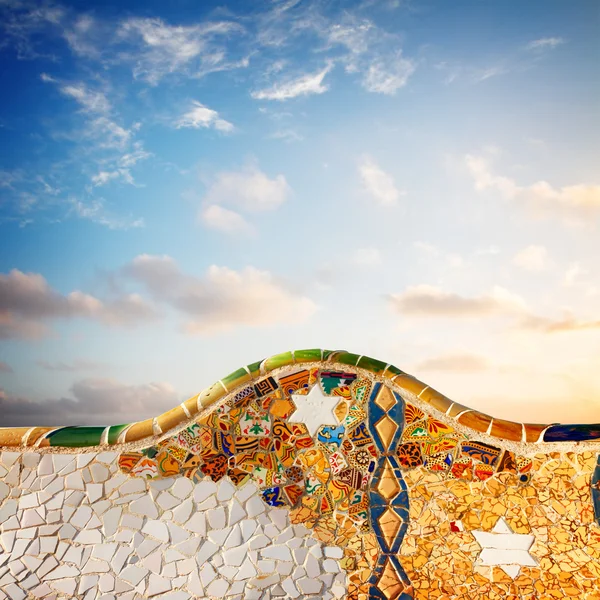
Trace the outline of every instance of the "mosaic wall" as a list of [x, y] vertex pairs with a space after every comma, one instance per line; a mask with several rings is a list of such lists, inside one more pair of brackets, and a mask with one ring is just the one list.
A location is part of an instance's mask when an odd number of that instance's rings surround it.
[[391, 365], [347, 353], [309, 350], [279, 355], [241, 369], [164, 415], [140, 423], [107, 427], [0, 429], [0, 556], [0, 599], [49, 598], [171, 598], [222, 598], [465, 599], [600, 598], [600, 425], [529, 425], [494, 419], [455, 403]]

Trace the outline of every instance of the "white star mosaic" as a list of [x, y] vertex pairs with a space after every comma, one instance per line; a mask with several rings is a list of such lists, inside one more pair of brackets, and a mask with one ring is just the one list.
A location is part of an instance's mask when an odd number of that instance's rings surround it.
[[534, 535], [517, 534], [512, 531], [502, 516], [491, 532], [477, 531], [472, 532], [482, 549], [478, 559], [478, 564], [492, 567], [499, 566], [513, 579], [519, 575], [522, 566], [530, 566], [535, 567], [538, 563], [529, 551], [535, 540]]
[[317, 431], [324, 425], [329, 425], [335, 427], [339, 425], [337, 418], [335, 415], [334, 410], [341, 398], [335, 396], [326, 396], [319, 385], [315, 384], [307, 395], [299, 394], [291, 394], [292, 399], [297, 408], [288, 420], [290, 423], [301, 423], [305, 424], [311, 436], [314, 436]]

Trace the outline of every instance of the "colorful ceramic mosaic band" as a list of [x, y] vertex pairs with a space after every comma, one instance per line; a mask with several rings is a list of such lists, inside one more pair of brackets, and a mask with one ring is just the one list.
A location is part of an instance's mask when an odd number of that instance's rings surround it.
[[[0, 504], [0, 543], [11, 551], [9, 573], [0, 564], [0, 592], [20, 593], [21, 585], [38, 585], [35, 598], [55, 588], [73, 594], [79, 573], [104, 572], [103, 587], [136, 586], [131, 599], [175, 588], [182, 599], [206, 585], [195, 597], [263, 598], [262, 590], [272, 584], [275, 596], [356, 600], [487, 600], [579, 597], [586, 600], [600, 600], [600, 463], [597, 426], [528, 425], [499, 421], [456, 404], [394, 367], [356, 355], [309, 350], [280, 355], [236, 372], [174, 410], [155, 419], [114, 429], [74, 428], [27, 430], [19, 450], [0, 454], [0, 494], [9, 499]], [[94, 556], [116, 551], [117, 542], [128, 542], [132, 526], [140, 547], [163, 545], [172, 552], [139, 563], [138, 556], [107, 566], [75, 567], [89, 558], [78, 546], [97, 545]], [[24, 553], [40, 555], [43, 537], [57, 532], [66, 554], [51, 558], [53, 571], [46, 573], [42, 558], [19, 557]], [[189, 541], [191, 531], [206, 545], [206, 509], [214, 566], [206, 567], [196, 554], [197, 547]], [[279, 543], [254, 562], [244, 562], [243, 531], [247, 528], [249, 547], [263, 548], [269, 535]], [[303, 561], [307, 551], [294, 552], [310, 538], [319, 545], [310, 561], [293, 569], [292, 558]], [[323, 554], [337, 558], [317, 565], [313, 557]], [[279, 528], [266, 517], [252, 520], [252, 515], [272, 514]], [[129, 543], [122, 553], [135, 553], [136, 544]], [[246, 514], [249, 518], [244, 528], [235, 524]], [[290, 564], [274, 568], [277, 557]], [[180, 558], [181, 568], [168, 565]], [[76, 509], [88, 496], [90, 504]]]
[[455, 402], [394, 366], [372, 358], [342, 351], [310, 349], [292, 351], [276, 355], [241, 368], [176, 407], [157, 417], [136, 423], [98, 427], [60, 427], [0, 428], [0, 447], [85, 447], [108, 446], [141, 441], [165, 434], [189, 421], [236, 389], [253, 382], [258, 382], [271, 372], [283, 367], [311, 363], [324, 363], [334, 368], [346, 365], [362, 369], [383, 380], [390, 381], [401, 390], [407, 390], [435, 409], [454, 419], [463, 426], [499, 439], [526, 443], [600, 441], [600, 424], [526, 424], [494, 418]]

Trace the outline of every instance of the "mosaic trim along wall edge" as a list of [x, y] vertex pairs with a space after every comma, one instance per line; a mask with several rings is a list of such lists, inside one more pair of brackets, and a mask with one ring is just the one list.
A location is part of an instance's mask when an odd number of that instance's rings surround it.
[[68, 448], [102, 447], [150, 441], [185, 425], [235, 390], [264, 378], [267, 374], [292, 365], [307, 365], [311, 363], [325, 363], [334, 368], [348, 366], [363, 370], [383, 381], [389, 381], [396, 387], [413, 395], [433, 409], [452, 419], [460, 426], [498, 439], [517, 443], [568, 442], [600, 442], [600, 424], [529, 424], [497, 419], [451, 400], [426, 384], [396, 367], [376, 359], [343, 351], [335, 351], [316, 349], [306, 349], [286, 352], [250, 364], [235, 371], [176, 407], [154, 418], [130, 424], [113, 425], [105, 427], [32, 427], [0, 428], [0, 448], [22, 447], [31, 448], [59, 447]]
[[[489, 600], [510, 594], [516, 599], [579, 597], [600, 600], [600, 443], [600, 425], [531, 425], [495, 419], [455, 403], [399, 369], [376, 360], [344, 352], [302, 350], [278, 355], [239, 370], [167, 413], [140, 423], [102, 428], [86, 427], [0, 429], [0, 438], [6, 450], [0, 456], [4, 503], [0, 498], [1, 543], [22, 554], [36, 536], [31, 525], [41, 525], [45, 536], [57, 527], [76, 544], [67, 556], [80, 560], [86, 542], [114, 548], [130, 536], [119, 528], [134, 526], [140, 543], [153, 546], [185, 539], [187, 529], [198, 536], [207, 506], [216, 552], [221, 544], [240, 544], [243, 530], [225, 527], [225, 510], [231, 516], [284, 509], [283, 526], [302, 527], [335, 558], [323, 573], [288, 582], [274, 579], [275, 585], [290, 585], [291, 597], [313, 597], [342, 598], [324, 590], [336, 574], [344, 576], [346, 600], [398, 600], [440, 598]], [[223, 576], [209, 590], [243, 590], [238, 598], [263, 598], [257, 590], [270, 579], [264, 574], [246, 583], [240, 574], [249, 570], [221, 560], [214, 565]], [[217, 498], [245, 497], [247, 504], [207, 505], [200, 490], [209, 483], [231, 487], [217, 492]], [[0, 564], [0, 593], [6, 576], [14, 592], [29, 566], [42, 564], [38, 558], [11, 566], [10, 576]], [[77, 570], [73, 564], [64, 567], [52, 567], [70, 576], [56, 583], [57, 573], [46, 576], [51, 586], [71, 590]], [[157, 582], [153, 575], [136, 583], [133, 594], [146, 594]], [[87, 494], [89, 505], [57, 511], [60, 495], [68, 505], [83, 502]], [[122, 563], [114, 574], [103, 576], [107, 586], [121, 577]], [[142, 571], [135, 556], [122, 573]], [[65, 462], [70, 454], [76, 453], [81, 472]], [[181, 504], [170, 492], [197, 496]], [[186, 577], [180, 574], [173, 580], [184, 594]], [[167, 569], [160, 552], [152, 568]], [[120, 495], [126, 489], [135, 492], [130, 501]], [[108, 526], [103, 511], [118, 519]], [[277, 532], [266, 520], [263, 531]], [[52, 497], [51, 488], [67, 490]], [[271, 562], [258, 560], [259, 571]], [[236, 550], [234, 561], [247, 554]], [[50, 525], [59, 517], [66, 525]], [[50, 589], [43, 579], [40, 590]], [[184, 569], [194, 573], [194, 563]]]

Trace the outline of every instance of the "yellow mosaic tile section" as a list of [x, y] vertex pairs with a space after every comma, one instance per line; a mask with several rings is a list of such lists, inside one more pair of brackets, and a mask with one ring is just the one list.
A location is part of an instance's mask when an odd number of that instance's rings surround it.
[[[588, 451], [580, 454], [570, 453], [539, 454], [534, 457], [531, 481], [523, 486], [514, 473], [502, 472], [485, 481], [444, 480], [443, 475], [419, 467], [405, 472], [404, 477], [409, 491], [410, 523], [400, 551], [400, 561], [413, 584], [415, 600], [546, 600], [578, 597], [582, 600], [600, 600], [600, 528], [595, 524], [590, 494], [590, 477], [596, 463], [596, 455]], [[522, 566], [514, 580], [502, 567], [481, 565], [482, 548], [475, 539], [474, 531], [490, 532], [502, 517], [515, 534], [534, 535], [535, 541], [529, 552], [538, 563], [537, 567]]]

